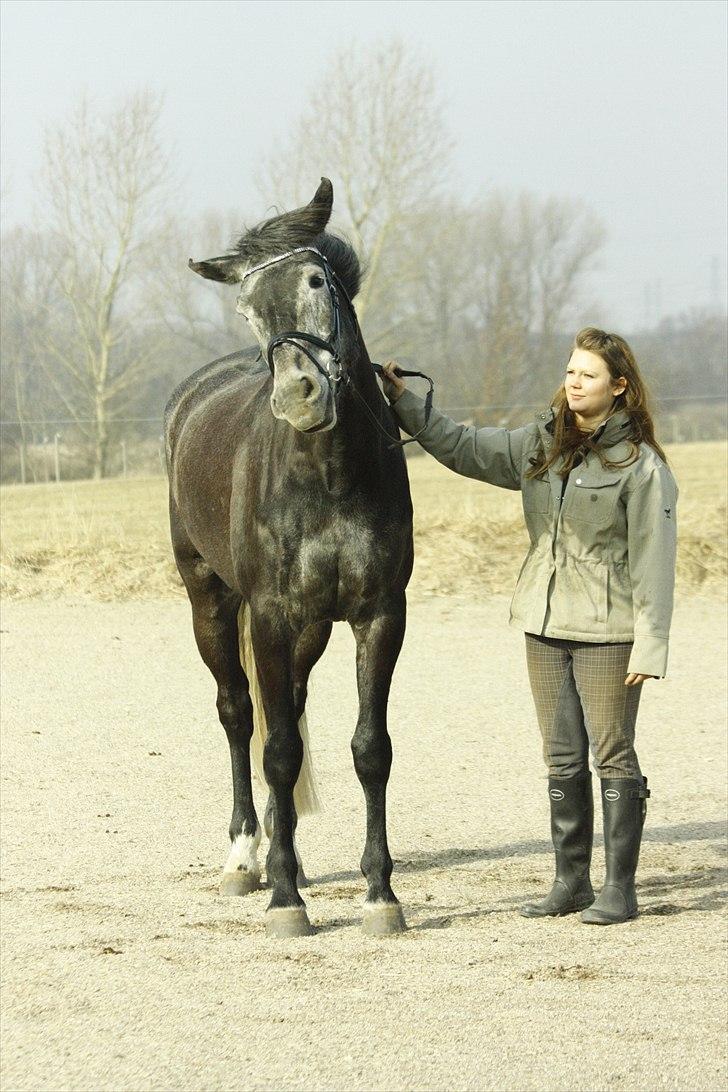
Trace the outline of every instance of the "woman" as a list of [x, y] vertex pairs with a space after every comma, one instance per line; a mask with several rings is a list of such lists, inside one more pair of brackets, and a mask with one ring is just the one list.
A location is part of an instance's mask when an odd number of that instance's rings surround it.
[[[511, 603], [511, 623], [525, 632], [527, 664], [547, 765], [556, 874], [552, 888], [543, 900], [526, 904], [520, 912], [527, 917], [557, 916], [580, 911], [582, 922], [605, 925], [624, 922], [638, 915], [634, 882], [649, 791], [634, 749], [635, 722], [643, 682], [666, 674], [675, 567], [677, 487], [655, 435], [644, 386], [632, 351], [622, 337], [587, 327], [577, 334], [564, 379], [549, 409], [537, 414], [534, 422], [515, 430], [461, 426], [433, 408], [427, 429], [417, 436], [422, 446], [446, 466], [463, 475], [522, 492], [524, 514], [531, 541]], [[606, 862], [606, 880], [596, 901], [589, 876], [593, 836], [593, 802], [588, 759], [589, 743], [601, 786]], [[384, 389], [403, 427], [412, 435], [424, 427], [424, 402], [407, 389], [392, 361], [385, 366]]]

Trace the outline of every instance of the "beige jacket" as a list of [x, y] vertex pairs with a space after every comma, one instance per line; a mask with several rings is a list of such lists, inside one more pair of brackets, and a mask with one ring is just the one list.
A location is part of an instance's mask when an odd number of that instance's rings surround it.
[[[525, 631], [550, 637], [593, 642], [634, 642], [628, 671], [661, 677], [666, 674], [675, 577], [677, 484], [668, 468], [650, 446], [641, 445], [638, 459], [623, 469], [605, 470], [594, 452], [574, 468], [564, 483], [552, 466], [543, 480], [525, 477], [532, 457], [553, 443], [549, 427], [555, 415], [551, 408], [537, 414], [535, 421], [515, 430], [461, 426], [433, 408], [427, 429], [417, 440], [444, 465], [463, 475], [522, 492], [523, 509], [531, 544], [520, 572], [511, 604], [511, 624]], [[609, 451], [608, 460], [618, 462], [629, 456], [630, 444], [623, 438], [629, 423], [624, 411], [615, 412], [594, 435]], [[424, 401], [408, 389], [392, 407], [406, 431], [413, 435], [424, 425]]]

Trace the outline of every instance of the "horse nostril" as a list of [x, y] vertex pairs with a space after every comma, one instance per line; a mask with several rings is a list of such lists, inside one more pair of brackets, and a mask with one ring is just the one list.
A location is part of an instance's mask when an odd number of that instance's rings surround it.
[[307, 400], [315, 388], [313, 384], [308, 378], [304, 377], [301, 379], [301, 383], [303, 398]]

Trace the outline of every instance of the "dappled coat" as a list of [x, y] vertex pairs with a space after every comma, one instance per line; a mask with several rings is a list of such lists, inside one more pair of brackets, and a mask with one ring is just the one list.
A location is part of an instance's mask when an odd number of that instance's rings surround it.
[[[589, 452], [563, 482], [556, 465], [540, 478], [527, 478], [532, 458], [552, 445], [553, 408], [539, 412], [533, 422], [515, 430], [459, 425], [433, 408], [427, 429], [417, 438], [421, 445], [444, 465], [465, 476], [522, 492], [523, 510], [531, 542], [511, 603], [511, 624], [527, 632], [557, 638], [595, 642], [634, 642], [628, 671], [661, 677], [666, 675], [675, 572], [677, 486], [670, 470], [651, 447], [642, 443], [637, 460], [622, 468], [603, 468], [596, 452]], [[612, 463], [630, 457], [629, 418], [623, 410], [614, 413], [593, 435]], [[424, 426], [424, 401], [407, 389], [392, 406], [404, 428], [412, 435]]]

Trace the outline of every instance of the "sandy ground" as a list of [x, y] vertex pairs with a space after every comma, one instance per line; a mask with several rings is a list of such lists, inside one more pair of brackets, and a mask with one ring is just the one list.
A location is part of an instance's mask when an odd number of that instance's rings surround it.
[[[702, 599], [684, 600], [676, 608], [670, 678], [646, 685], [639, 732], [641, 761], [653, 789], [640, 872], [641, 918], [617, 929], [586, 928], [575, 919], [524, 921], [515, 910], [523, 899], [546, 888], [551, 874], [547, 799], [519, 632], [506, 628], [507, 600], [499, 596], [478, 605], [451, 597], [415, 603], [393, 690], [390, 719], [395, 751], [389, 810], [395, 881], [410, 927], [406, 935], [378, 940], [361, 935], [363, 803], [348, 749], [356, 712], [352, 644], [348, 629], [336, 626], [329, 650], [314, 674], [309, 720], [325, 812], [302, 823], [301, 845], [312, 886], [305, 893], [316, 936], [275, 942], [263, 933], [264, 890], [242, 899], [219, 898], [216, 885], [226, 849], [230, 794], [227, 746], [215, 714], [213, 685], [194, 648], [187, 603], [8, 603], [2, 612], [3, 685], [3, 1089], [716, 1089], [725, 1087], [725, 933], [720, 890], [725, 832], [725, 608]], [[602, 875], [601, 840], [595, 854], [595, 881]]]

